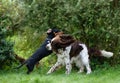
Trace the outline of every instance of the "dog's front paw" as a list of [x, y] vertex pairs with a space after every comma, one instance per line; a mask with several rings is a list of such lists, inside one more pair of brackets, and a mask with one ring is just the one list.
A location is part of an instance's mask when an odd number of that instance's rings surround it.
[[78, 71], [78, 73], [83, 73], [85, 71], [80, 71], [82, 70]]
[[53, 72], [49, 71], [48, 70], [47, 74], [51, 74]]
[[81, 69], [77, 72], [80, 73], [84, 72], [84, 68], [79, 68]]
[[87, 73], [85, 74], [89, 74], [93, 71], [87, 71]]
[[51, 72], [47, 72], [47, 74], [51, 74]]
[[68, 75], [71, 73], [68, 71], [66, 71], [65, 74]]

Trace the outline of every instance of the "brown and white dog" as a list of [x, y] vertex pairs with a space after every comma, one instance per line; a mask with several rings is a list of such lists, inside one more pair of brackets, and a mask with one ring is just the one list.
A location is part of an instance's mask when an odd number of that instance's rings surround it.
[[[83, 72], [84, 71], [84, 67], [86, 67], [87, 73], [88, 74], [92, 73], [91, 72], [91, 68], [89, 62], [89, 53], [90, 53], [87, 47], [84, 43], [79, 42], [79, 41], [74, 39], [72, 36], [68, 35], [57, 35], [57, 36], [53, 38], [49, 44], [46, 45], [48, 46], [46, 46], [48, 50], [53, 50], [57, 55], [57, 61], [54, 66], [52, 66], [50, 70], [46, 73], [48, 74], [53, 73], [51, 72], [55, 71], [56, 68], [61, 65], [66, 65], [66, 74], [70, 74], [72, 67], [72, 65], [70, 64], [75, 63], [76, 65], [79, 69], [79, 73]], [[108, 57], [108, 58], [113, 56], [113, 53], [112, 52], [108, 52], [104, 50], [95, 50], [99, 52], [98, 56], [101, 56]], [[90, 51], [94, 51], [92, 50], [94, 49], [90, 50]]]

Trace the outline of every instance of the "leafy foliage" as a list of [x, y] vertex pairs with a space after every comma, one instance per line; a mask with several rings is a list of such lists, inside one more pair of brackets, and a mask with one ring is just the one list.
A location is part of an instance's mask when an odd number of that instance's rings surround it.
[[43, 44], [43, 42], [45, 38], [46, 34], [44, 34], [41, 32], [40, 32], [33, 28], [25, 27], [23, 28], [21, 28], [19, 32], [18, 30], [18, 33], [15, 33], [15, 35], [11, 37], [11, 39], [14, 43], [15, 41], [14, 50], [17, 55], [18, 53], [18, 55], [23, 57], [26, 58], [30, 57], [40, 46], [42, 42]]
[[[119, 56], [120, 42], [119, 44], [120, 38], [120, 15], [120, 9], [119, 5], [116, 9], [113, 7], [113, 0], [90, 0], [67, 0], [39, 0], [31, 2], [29, 10], [29, 13], [26, 18], [28, 23], [29, 23], [29, 26], [35, 28], [39, 28], [39, 30], [42, 30], [46, 28], [47, 27], [51, 27], [56, 26], [65, 31], [65, 33], [69, 33], [73, 35], [76, 39], [80, 40], [88, 45], [88, 47], [95, 47], [106, 50], [111, 51], [114, 53], [114, 56], [111, 62], [117, 63], [118, 63], [120, 58]], [[120, 1], [118, 1], [119, 3], [117, 4], [120, 4]]]
[[6, 38], [12, 34], [12, 32], [10, 28], [11, 24], [12, 26], [12, 21], [9, 17], [9, 15], [8, 17], [6, 13], [7, 11], [7, 10], [4, 6], [0, 4], [0, 69], [6, 69], [4, 70], [11, 68], [15, 60], [14, 57], [13, 45], [15, 45], [13, 43], [9, 41], [10, 40]]
[[[32, 54], [37, 47], [38, 49], [40, 42], [41, 44], [45, 37], [46, 36], [41, 33], [47, 29], [56, 26], [62, 30], [66, 33], [72, 34], [75, 38], [85, 43], [90, 47], [95, 47], [106, 50], [111, 51], [114, 53], [114, 57], [112, 59], [106, 60], [105, 61], [104, 65], [105, 67], [108, 63], [105, 62], [110, 62], [111, 66], [115, 64], [120, 63], [119, 59], [120, 59], [119, 55], [120, 51], [120, 22], [120, 1], [116, 0], [20, 0], [2, 0], [3, 5], [0, 4], [0, 8], [2, 9], [0, 14], [4, 18], [6, 15], [6, 19], [0, 23], [9, 26], [10, 30], [12, 30], [14, 34], [13, 39], [16, 43], [15, 44], [15, 51], [19, 54], [23, 56]], [[98, 59], [94, 58], [93, 61], [92, 65], [99, 64], [98, 62], [97, 64]], [[36, 35], [33, 34], [35, 33]]]
[[6, 69], [10, 68], [10, 67], [12, 64], [14, 60], [13, 51], [13, 44], [5, 39], [6, 37], [5, 38], [6, 32], [4, 28], [0, 26], [0, 69]]

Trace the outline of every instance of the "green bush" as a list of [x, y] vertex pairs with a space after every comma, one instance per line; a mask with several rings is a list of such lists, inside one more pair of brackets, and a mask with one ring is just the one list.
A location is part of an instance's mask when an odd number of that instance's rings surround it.
[[[0, 71], [2, 69], [7, 70], [5, 69], [10, 69], [15, 61], [14, 54], [13, 46], [15, 44], [11, 42], [10, 43], [9, 39], [6, 38], [12, 34], [12, 30], [11, 32], [10, 26], [12, 26], [12, 21], [9, 16], [8, 17], [6, 11], [7, 13], [7, 9], [1, 4], [0, 5]], [[1, 0], [0, 2], [1, 3]]]
[[13, 61], [14, 63], [14, 58], [13, 53], [14, 55], [13, 50], [13, 43], [10, 42], [6, 40], [6, 36], [5, 38], [6, 32], [5, 28], [4, 28], [0, 26], [0, 69], [9, 69], [12, 65]]
[[[44, 37], [40, 38], [42, 40], [39, 40], [39, 36], [44, 30], [45, 32], [47, 28], [56, 26], [62, 30], [66, 33], [72, 34], [75, 38], [85, 43], [90, 47], [95, 47], [106, 50], [111, 51], [114, 53], [114, 57], [111, 59], [105, 60], [105, 63], [102, 64], [105, 66], [110, 63], [111, 65], [118, 64], [120, 63], [119, 50], [120, 52], [120, 22], [120, 1], [118, 1], [118, 5], [114, 7], [113, 3], [114, 3], [115, 0], [23, 0], [21, 1], [15, 0], [14, 0], [10, 2], [14, 4], [8, 4], [7, 10], [11, 10], [12, 7], [13, 11], [9, 13], [5, 12], [10, 19], [13, 20], [10, 24], [14, 26], [11, 27], [15, 28], [14, 25], [17, 24], [19, 25], [18, 28], [25, 27], [30, 27], [22, 31], [26, 31], [22, 33], [20, 31], [19, 36], [22, 37], [19, 41], [17, 39], [18, 34], [15, 39], [17, 42], [21, 41], [22, 39], [22, 45], [19, 45], [19, 43], [16, 44], [16, 51], [20, 53], [21, 54], [24, 54], [24, 52], [28, 50], [25, 55], [32, 53], [35, 48], [34, 43], [38, 45], [40, 41], [43, 41]], [[96, 63], [98, 64], [96, 58], [93, 61], [92, 66]], [[39, 33], [36, 35], [30, 34], [33, 33], [35, 32]], [[23, 53], [19, 52], [23, 50], [24, 50]], [[3, 0], [5, 4], [6, 3], [8, 3]], [[22, 9], [22, 12], [18, 11]], [[37, 40], [35, 41], [30, 41], [32, 40]], [[17, 49], [21, 49], [22, 50], [17, 50]], [[32, 29], [28, 29], [30, 28], [34, 28]], [[15, 31], [16, 33], [17, 34], [17, 31]], [[7, 5], [3, 6], [6, 7], [6, 6]], [[15, 17], [15, 18], [12, 17], [16, 16]]]
[[[75, 38], [87, 44], [89, 48], [90, 47], [97, 47], [101, 49], [105, 49], [106, 50], [111, 51], [114, 53], [114, 57], [108, 61], [112, 64], [120, 63], [119, 60], [120, 56], [119, 58], [120, 42], [119, 44], [120, 38], [120, 7], [118, 6], [117, 8], [113, 8], [113, 1], [111, 0], [71, 0], [67, 1], [69, 0], [38, 0], [30, 3], [29, 4], [29, 13], [26, 18], [29, 26], [35, 28], [39, 28], [39, 30], [43, 29], [47, 27], [51, 27], [56, 26], [68, 33], [72, 34]], [[120, 0], [119, 3], [117, 4], [120, 4]]]
[[[17, 55], [18, 53], [18, 55], [23, 57], [27, 59], [29, 57], [40, 47], [41, 43], [43, 43], [44, 40], [46, 35], [45, 32], [43, 35], [42, 32], [40, 32], [33, 28], [25, 27], [23, 28], [21, 28], [20, 31], [16, 32], [15, 35], [14, 34], [11, 38], [14, 43], [15, 41], [14, 50]], [[22, 33], [21, 31], [22, 29]]]

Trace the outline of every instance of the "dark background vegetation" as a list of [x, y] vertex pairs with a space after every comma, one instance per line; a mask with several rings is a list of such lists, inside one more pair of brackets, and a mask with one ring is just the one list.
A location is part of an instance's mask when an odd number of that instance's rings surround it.
[[[92, 59], [91, 63], [93, 66], [97, 68], [99, 65], [105, 67], [110, 65], [114, 66], [120, 63], [120, 1], [118, 0], [1, 0], [0, 3], [0, 69], [7, 69], [12, 67], [15, 63], [14, 53], [15, 53], [22, 57], [27, 58], [31, 56], [33, 52], [37, 49], [44, 40], [46, 35], [45, 32], [48, 28], [55, 27], [55, 26], [62, 30], [66, 33], [71, 34], [77, 39], [85, 43], [90, 47], [95, 47], [106, 50], [111, 51], [114, 53], [114, 57], [110, 59], [105, 60], [105, 62], [103, 58], [103, 63], [100, 63], [97, 58]], [[44, 64], [49, 65], [51, 61], [49, 60], [53, 59], [53, 64], [55, 60], [53, 57], [54, 54], [43, 60]]]

